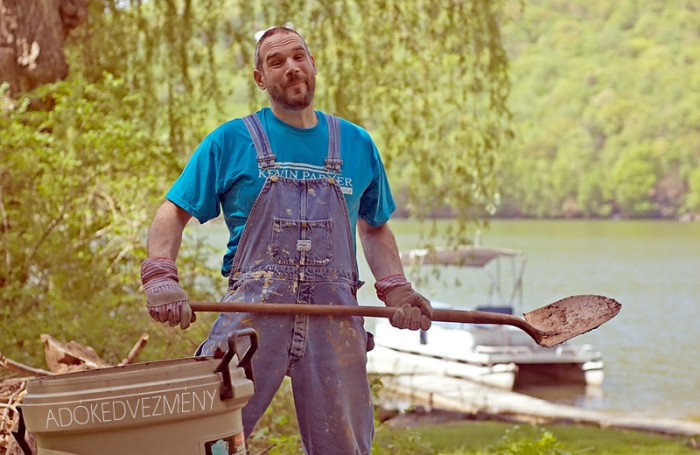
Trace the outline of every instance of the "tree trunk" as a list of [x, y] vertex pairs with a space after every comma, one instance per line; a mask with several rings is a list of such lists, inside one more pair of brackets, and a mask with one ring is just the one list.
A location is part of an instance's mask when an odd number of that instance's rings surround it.
[[41, 85], [65, 78], [68, 73], [68, 66], [64, 57], [62, 48], [68, 31], [86, 21], [89, 0], [0, 0], [0, 82], [8, 82], [10, 96], [31, 90]]

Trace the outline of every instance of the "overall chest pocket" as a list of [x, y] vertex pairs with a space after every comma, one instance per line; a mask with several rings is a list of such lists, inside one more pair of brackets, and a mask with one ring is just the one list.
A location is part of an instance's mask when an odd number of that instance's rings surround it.
[[270, 253], [273, 261], [278, 264], [285, 265], [327, 265], [333, 258], [333, 221], [329, 219], [308, 221], [274, 218], [273, 222]]

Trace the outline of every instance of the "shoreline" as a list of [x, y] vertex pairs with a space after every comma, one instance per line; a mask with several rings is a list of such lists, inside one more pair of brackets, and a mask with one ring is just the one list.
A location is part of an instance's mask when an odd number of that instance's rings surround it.
[[382, 393], [383, 403], [378, 404], [386, 409], [392, 409], [391, 404], [404, 403], [403, 409], [421, 407], [428, 412], [434, 410], [438, 411], [434, 418], [445, 418], [449, 416], [460, 416], [477, 420], [500, 420], [526, 423], [549, 424], [577, 424], [592, 425], [602, 428], [616, 428], [670, 435], [694, 436], [700, 434], [700, 421], [643, 416], [586, 409], [568, 405], [558, 404], [512, 391], [500, 389], [461, 378], [448, 377], [421, 366], [419, 356], [400, 353], [378, 346], [368, 353], [368, 372], [382, 380]]

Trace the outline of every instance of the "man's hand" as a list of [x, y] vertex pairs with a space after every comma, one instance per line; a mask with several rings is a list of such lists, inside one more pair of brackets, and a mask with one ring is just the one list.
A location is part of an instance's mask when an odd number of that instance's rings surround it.
[[168, 258], [148, 258], [141, 264], [141, 278], [147, 299], [146, 306], [151, 317], [160, 323], [167, 323], [171, 326], [179, 325], [183, 330], [188, 328], [191, 322], [195, 322], [196, 318], [189, 305], [189, 298], [179, 283], [178, 272], [175, 262]]
[[430, 302], [425, 297], [413, 290], [412, 286], [406, 279], [403, 274], [387, 276], [375, 283], [375, 287], [378, 297], [384, 302], [387, 307], [393, 307], [398, 309], [390, 319], [390, 323], [397, 328], [415, 330], [428, 330], [431, 325], [432, 309]]

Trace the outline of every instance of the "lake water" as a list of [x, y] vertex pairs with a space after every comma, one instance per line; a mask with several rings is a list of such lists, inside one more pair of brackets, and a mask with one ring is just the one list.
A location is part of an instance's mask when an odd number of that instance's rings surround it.
[[[529, 311], [573, 294], [602, 294], [613, 298], [623, 304], [621, 313], [598, 329], [574, 339], [571, 343], [590, 343], [604, 354], [605, 380], [602, 388], [532, 390], [527, 392], [552, 400], [588, 408], [641, 415], [700, 420], [700, 282], [700, 224], [657, 221], [574, 221], [497, 220], [481, 235], [481, 245], [520, 249], [528, 256], [524, 277], [524, 311]], [[443, 275], [424, 290], [433, 297], [459, 307], [469, 308], [480, 303], [470, 299], [470, 282], [455, 283], [453, 277]], [[400, 248], [406, 249], [420, 246], [419, 228], [416, 222], [397, 220], [391, 222]], [[360, 272], [367, 285], [360, 290], [358, 297], [362, 304], [377, 304], [368, 267], [360, 254]], [[219, 244], [223, 245], [223, 225], [215, 225], [199, 227]], [[374, 322], [367, 320], [368, 329]]]

